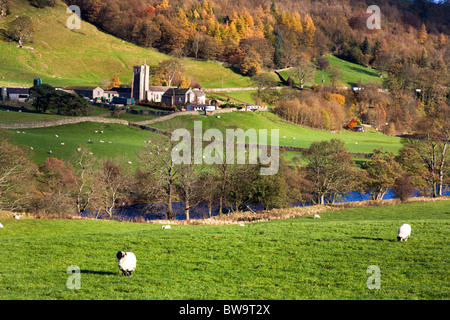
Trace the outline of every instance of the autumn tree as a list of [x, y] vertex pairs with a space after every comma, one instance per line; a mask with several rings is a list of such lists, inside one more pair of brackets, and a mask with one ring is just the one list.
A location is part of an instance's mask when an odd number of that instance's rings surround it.
[[39, 208], [51, 214], [66, 214], [74, 212], [76, 205], [73, 196], [76, 191], [77, 179], [74, 169], [72, 165], [56, 158], [51, 157], [46, 159], [45, 163], [39, 168], [40, 174], [38, 177], [39, 188], [43, 195], [41, 207]]
[[305, 178], [313, 184], [313, 189], [316, 203], [320, 204], [324, 204], [327, 196], [332, 197], [337, 193], [351, 191], [347, 188], [355, 183], [355, 171], [352, 167], [354, 163], [352, 159], [352, 155], [346, 150], [344, 142], [338, 139], [333, 139], [328, 141], [313, 142], [309, 148], [304, 154], [307, 164], [305, 168], [306, 174]]
[[184, 67], [181, 61], [177, 59], [173, 58], [174, 59], [169, 59], [161, 61], [152, 71], [152, 75], [160, 80], [168, 86], [172, 86], [173, 82], [177, 77], [181, 77], [184, 71]]
[[0, 131], [0, 208], [4, 210], [22, 210], [29, 209], [32, 201], [36, 194], [34, 184], [34, 180], [37, 173], [37, 167], [29, 160], [26, 152], [18, 147], [11, 144], [7, 141], [8, 135], [6, 132]]
[[368, 175], [364, 182], [365, 186], [370, 193], [373, 200], [382, 200], [388, 189], [393, 187], [397, 178], [401, 177], [403, 172], [401, 165], [395, 160], [395, 156], [392, 152], [386, 151], [382, 149], [375, 149], [374, 154], [371, 160], [364, 163], [362, 167], [367, 173]]
[[424, 44], [426, 43], [428, 38], [428, 33], [425, 24], [422, 24], [421, 28], [418, 35], [418, 40], [420, 44]]
[[304, 45], [307, 47], [312, 47], [314, 43], [314, 39], [316, 28], [312, 19], [309, 15], [307, 15], [304, 20], [303, 25]]

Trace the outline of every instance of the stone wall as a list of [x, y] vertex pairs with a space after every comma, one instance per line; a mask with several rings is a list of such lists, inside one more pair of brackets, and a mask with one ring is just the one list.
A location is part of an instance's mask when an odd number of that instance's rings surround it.
[[76, 117], [72, 118], [68, 118], [53, 120], [33, 122], [19, 123], [0, 123], [0, 129], [27, 129], [48, 127], [65, 125], [69, 124], [73, 124], [85, 122], [90, 122], [107, 123], [118, 124], [129, 125], [129, 122], [125, 120], [108, 118], [98, 117]]

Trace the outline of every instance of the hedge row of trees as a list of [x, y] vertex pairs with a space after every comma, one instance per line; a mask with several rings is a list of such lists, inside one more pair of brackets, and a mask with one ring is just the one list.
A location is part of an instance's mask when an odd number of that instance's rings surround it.
[[26, 152], [8, 142], [6, 133], [2, 132], [0, 144], [0, 209], [23, 210], [61, 215], [79, 214], [87, 209], [97, 212], [106, 212], [111, 218], [114, 214], [114, 209], [125, 204], [153, 204], [150, 209], [168, 219], [174, 218], [173, 201], [182, 201], [187, 220], [191, 209], [203, 202], [209, 209], [207, 215], [211, 215], [213, 207], [218, 206], [221, 212], [225, 207], [232, 211], [244, 210], [248, 204], [261, 204], [266, 208], [288, 207], [294, 202], [332, 203], [350, 191], [370, 192], [372, 199], [382, 199], [389, 188], [394, 188], [401, 199], [407, 199], [414, 190], [423, 190], [434, 197], [442, 195], [444, 186], [450, 182], [448, 144], [450, 140], [449, 111], [448, 107], [434, 118], [422, 122], [422, 128], [414, 139], [405, 140], [398, 156], [383, 150], [374, 150], [373, 158], [362, 164], [360, 168], [356, 166], [343, 141], [337, 139], [313, 143], [300, 159], [294, 158], [289, 164], [280, 157], [280, 168], [277, 174], [268, 176], [260, 175], [261, 165], [221, 164], [208, 166], [189, 164], [175, 164], [170, 153], [176, 144], [165, 137], [151, 141], [137, 156], [139, 164], [137, 170], [130, 171], [130, 165], [120, 159], [97, 159], [87, 148], [81, 147], [73, 153], [70, 163], [54, 158], [49, 158], [39, 168], [30, 161]]

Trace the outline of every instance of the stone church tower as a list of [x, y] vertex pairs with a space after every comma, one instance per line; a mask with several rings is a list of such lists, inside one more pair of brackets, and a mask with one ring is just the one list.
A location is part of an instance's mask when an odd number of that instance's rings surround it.
[[131, 95], [135, 100], [136, 103], [142, 101], [148, 100], [149, 80], [149, 66], [145, 64], [143, 65], [133, 67], [132, 91]]

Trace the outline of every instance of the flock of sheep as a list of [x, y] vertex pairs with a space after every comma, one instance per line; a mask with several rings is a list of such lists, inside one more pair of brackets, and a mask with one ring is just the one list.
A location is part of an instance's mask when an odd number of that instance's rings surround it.
[[[96, 130], [94, 133], [98, 133], [102, 134], [105, 132]], [[53, 154], [53, 151], [49, 149], [48, 154]], [[90, 139], [89, 138], [88, 143], [92, 143], [94, 142]], [[105, 143], [105, 141], [103, 140], [99, 140], [100, 143]], [[57, 134], [55, 134], [55, 138], [59, 138], [59, 135]], [[63, 146], [66, 144], [63, 142], [62, 142], [59, 144]], [[112, 142], [110, 141], [106, 142], [109, 144], [112, 144]], [[78, 151], [81, 152], [81, 148], [77, 148]], [[132, 163], [131, 161], [127, 161], [129, 162], [127, 163], [131, 165]], [[16, 131], [18, 132], [16, 133], [26, 133], [24, 132]], [[30, 149], [33, 150], [35, 149], [31, 146]], [[93, 155], [93, 153], [91, 152], [88, 154]], [[146, 142], [145, 140], [144, 142]]]
[[[136, 265], [137, 261], [135, 254], [132, 252], [119, 251], [115, 257], [118, 261], [118, 269], [122, 272], [122, 276], [131, 276], [132, 272], [136, 269]], [[402, 241], [407, 241], [411, 234], [411, 226], [408, 224], [404, 224], [399, 227], [397, 239], [400, 243]], [[161, 229], [169, 229], [172, 227], [169, 225], [163, 225]], [[318, 214], [314, 214], [314, 219], [320, 219], [320, 216]], [[20, 219], [20, 216], [16, 214], [14, 217], [16, 219]], [[5, 227], [0, 222], [0, 228]], [[240, 226], [246, 226], [241, 223]]]

